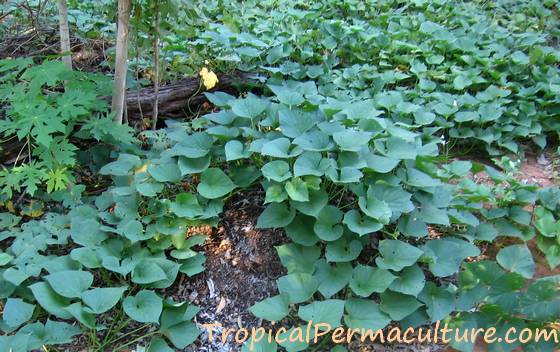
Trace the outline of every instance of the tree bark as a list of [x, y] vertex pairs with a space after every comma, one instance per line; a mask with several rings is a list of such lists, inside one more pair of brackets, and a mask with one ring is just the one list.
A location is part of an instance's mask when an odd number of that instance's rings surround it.
[[[200, 78], [197, 76], [192, 76], [171, 84], [159, 86], [158, 94], [158, 111], [162, 114], [169, 114], [180, 113], [189, 106], [195, 106], [207, 101], [203, 93], [199, 90], [200, 84]], [[139, 90], [129, 91], [126, 96], [125, 103], [128, 107], [129, 116], [135, 118], [139, 118], [142, 111], [148, 111], [153, 110], [155, 99], [155, 87], [148, 87]], [[219, 83], [212, 89], [208, 92], [220, 91], [235, 95], [239, 92], [238, 86], [251, 86], [257, 84], [253, 77], [253, 74], [241, 72], [235, 72], [232, 74], [219, 74]]]
[[152, 113], [152, 130], [156, 130], [157, 122], [158, 118], [159, 94], [159, 55], [160, 33], [160, 15], [159, 0], [155, 0], [155, 10], [156, 14], [155, 25], [154, 55], [154, 91], [155, 95]]
[[122, 125], [123, 117], [123, 111], [125, 108], [126, 78], [128, 66], [128, 43], [129, 21], [131, 6], [131, 0], [118, 0], [118, 20], [117, 31], [116, 54], [115, 65], [114, 86], [112, 100], [112, 111], [114, 115], [114, 121]]
[[70, 39], [68, 19], [68, 13], [67, 4], [66, 0], [58, 0], [57, 3], [59, 15], [59, 24], [60, 38], [61, 54], [63, 55], [61, 58], [64, 63], [72, 70], [72, 61], [71, 52]]

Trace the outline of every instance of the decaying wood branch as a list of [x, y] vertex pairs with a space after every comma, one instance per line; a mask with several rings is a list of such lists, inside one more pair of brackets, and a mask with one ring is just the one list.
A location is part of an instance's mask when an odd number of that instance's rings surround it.
[[[193, 76], [181, 80], [172, 84], [160, 86], [158, 96], [158, 110], [160, 115], [165, 114], [181, 112], [189, 105], [198, 105], [207, 99], [204, 96], [204, 87], [200, 88], [200, 78], [197, 76]], [[126, 97], [126, 102], [129, 115], [129, 118], [136, 118], [140, 116], [140, 109], [145, 112], [153, 110], [155, 91], [153, 87], [143, 88], [138, 94], [135, 90], [128, 90]], [[251, 83], [251, 74], [238, 72], [230, 75], [219, 75], [219, 83], [211, 91], [223, 91], [232, 94], [237, 93], [236, 86]]]

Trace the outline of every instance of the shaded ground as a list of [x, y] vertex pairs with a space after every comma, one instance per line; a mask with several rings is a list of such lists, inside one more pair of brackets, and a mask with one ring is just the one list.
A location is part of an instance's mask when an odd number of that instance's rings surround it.
[[[247, 308], [266, 298], [277, 294], [276, 279], [285, 274], [284, 268], [281, 264], [274, 247], [288, 241], [282, 230], [256, 229], [255, 226], [258, 215], [262, 212], [263, 194], [257, 191], [252, 191], [234, 196], [226, 206], [218, 229], [212, 232], [203, 247], [207, 259], [205, 271], [191, 279], [186, 280], [175, 295], [178, 299], [190, 301], [202, 309], [195, 320], [200, 324], [218, 322], [229, 328], [242, 326], [247, 327], [260, 326], [262, 322], [251, 314]], [[230, 339], [225, 345], [220, 342], [209, 343], [207, 331], [203, 334], [195, 346], [191, 346], [187, 351], [236, 351], [241, 348]], [[214, 333], [221, 334], [221, 328]]]

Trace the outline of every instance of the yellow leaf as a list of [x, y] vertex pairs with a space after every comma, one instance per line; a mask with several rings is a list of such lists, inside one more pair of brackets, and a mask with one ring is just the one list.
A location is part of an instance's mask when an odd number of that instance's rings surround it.
[[8, 201], [5, 205], [9, 212], [11, 213], [15, 213], [15, 208], [12, 201]]
[[203, 83], [207, 90], [214, 88], [219, 81], [217, 76], [213, 71], [209, 71], [206, 67], [203, 67], [199, 73], [202, 79]]
[[44, 210], [42, 202], [39, 202], [31, 200], [30, 203], [22, 208], [21, 215], [25, 215], [30, 217], [32, 218], [36, 218], [40, 217], [44, 214]]

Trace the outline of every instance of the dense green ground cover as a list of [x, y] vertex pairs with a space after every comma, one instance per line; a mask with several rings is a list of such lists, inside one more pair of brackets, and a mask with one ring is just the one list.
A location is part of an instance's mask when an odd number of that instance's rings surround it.
[[[194, 276], [204, 270], [204, 254], [196, 251], [204, 236], [184, 236], [188, 227], [218, 223], [224, 204], [234, 192], [262, 186], [265, 209], [255, 225], [260, 228], [284, 228], [291, 242], [276, 248], [287, 274], [277, 280], [279, 294], [252, 306], [251, 313], [265, 320], [326, 321], [354, 328], [382, 328], [395, 321], [407, 328], [446, 319], [452, 326], [539, 328], [555, 323], [560, 315], [559, 276], [535, 277], [535, 262], [526, 242], [534, 240], [552, 269], [560, 265], [559, 187], [542, 188], [517, 181], [506, 161], [492, 166], [469, 160], [474, 151], [492, 156], [523, 155], [523, 148], [555, 147], [560, 126], [559, 9], [553, 2], [464, 3], [457, 1], [324, 1], [269, 1], [234, 3], [215, 1], [196, 6], [169, 3], [163, 50], [169, 79], [198, 71], [204, 64], [217, 72], [239, 69], [261, 73], [260, 95], [249, 93], [236, 97], [222, 92], [206, 93], [216, 111], [186, 122], [167, 121], [167, 128], [134, 137], [130, 128], [114, 126], [105, 115], [106, 81], [89, 74], [68, 71], [56, 61], [0, 60], [1, 131], [5, 137], [22, 139], [33, 151], [24, 164], [0, 172], [5, 206], [22, 191], [40, 200], [58, 202], [55, 210], [33, 221], [10, 212], [0, 214], [0, 239], [5, 247], [0, 255], [0, 296], [3, 306], [0, 343], [18, 351], [71, 342], [83, 333], [91, 350], [122, 349], [140, 341], [154, 351], [185, 348], [199, 336], [193, 319], [198, 309], [187, 302], [172, 302], [164, 294], [180, 275]], [[80, 36], [101, 37], [111, 35], [103, 10], [112, 7], [79, 2], [72, 11]], [[73, 176], [86, 170], [109, 187], [102, 192], [91, 192]], [[301, 351], [309, 345], [260, 345], [262, 351]], [[132, 319], [141, 325], [126, 338], [115, 334]], [[496, 258], [479, 258], [481, 246], [497, 246]], [[525, 345], [524, 350], [545, 351], [555, 348], [551, 342]], [[485, 171], [491, 182], [477, 184], [470, 175]], [[78, 141], [94, 139], [104, 143], [80, 150]], [[149, 30], [149, 21], [138, 21], [139, 38]], [[490, 350], [511, 350], [519, 345], [496, 344]], [[113, 325], [103, 326], [108, 312], [116, 317]], [[145, 58], [133, 65], [148, 70]], [[468, 352], [473, 345], [455, 345]], [[149, 48], [138, 53], [149, 57]]]

